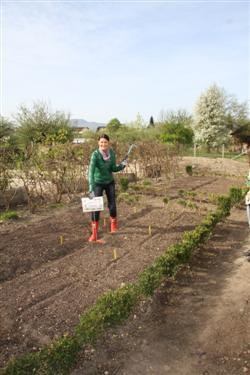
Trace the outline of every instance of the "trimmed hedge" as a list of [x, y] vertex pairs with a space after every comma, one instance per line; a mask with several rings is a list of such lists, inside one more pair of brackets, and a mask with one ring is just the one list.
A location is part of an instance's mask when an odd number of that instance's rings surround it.
[[112, 291], [108, 292], [98, 299], [95, 305], [80, 318], [80, 322], [76, 329], [76, 335], [78, 342], [82, 345], [94, 342], [99, 335], [107, 328], [114, 326], [126, 319], [134, 307], [139, 296], [137, 285], [129, 284]]
[[69, 374], [69, 372], [73, 367], [76, 363], [81, 346], [75, 337], [62, 337], [39, 351], [35, 353], [31, 353], [16, 359], [10, 362], [4, 374], [27, 375], [35, 374], [44, 375], [51, 375], [60, 374], [64, 375]]
[[48, 346], [35, 353], [31, 353], [15, 359], [9, 362], [4, 372], [5, 375], [28, 375], [32, 374], [43, 375], [66, 375], [73, 368], [84, 345], [92, 343], [108, 328], [117, 325], [127, 318], [140, 298], [144, 296], [152, 295], [159, 286], [165, 277], [169, 277], [174, 276], [180, 266], [188, 261], [193, 251], [196, 249], [210, 237], [216, 224], [226, 218], [230, 213], [231, 207], [241, 201], [245, 193], [245, 189], [231, 188], [228, 196], [220, 196], [218, 199], [218, 209], [213, 213], [209, 213], [203, 221], [192, 231], [185, 232], [180, 242], [169, 247], [154, 263], [139, 274], [138, 282], [134, 284], [128, 284], [113, 291], [108, 292], [98, 299], [94, 306], [90, 309], [80, 318], [80, 322], [76, 328], [74, 336], [70, 337], [65, 336], [59, 339]]

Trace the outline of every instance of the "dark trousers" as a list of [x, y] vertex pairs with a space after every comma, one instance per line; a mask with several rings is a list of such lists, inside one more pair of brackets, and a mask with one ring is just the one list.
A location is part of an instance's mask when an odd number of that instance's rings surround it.
[[[111, 218], [112, 217], [116, 217], [117, 215], [116, 207], [115, 192], [115, 183], [113, 180], [111, 183], [107, 184], [102, 184], [96, 183], [95, 189], [94, 190], [95, 196], [101, 196], [103, 195], [103, 191], [105, 191], [107, 198], [108, 202], [108, 206]], [[96, 211], [91, 213], [91, 217], [92, 221], [99, 221], [100, 213], [100, 211]]]

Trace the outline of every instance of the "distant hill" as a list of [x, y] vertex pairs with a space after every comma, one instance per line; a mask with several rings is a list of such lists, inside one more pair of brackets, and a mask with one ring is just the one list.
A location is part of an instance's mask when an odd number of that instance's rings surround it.
[[70, 121], [72, 126], [77, 127], [87, 127], [90, 129], [88, 130], [96, 131], [96, 129], [100, 126], [106, 126], [106, 124], [105, 123], [93, 122], [88, 121], [83, 119], [71, 119]]

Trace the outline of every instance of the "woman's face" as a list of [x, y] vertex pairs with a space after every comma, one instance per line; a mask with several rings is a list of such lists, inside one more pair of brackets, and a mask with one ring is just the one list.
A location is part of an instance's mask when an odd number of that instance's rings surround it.
[[99, 148], [103, 151], [107, 151], [109, 147], [109, 141], [107, 139], [103, 138], [101, 138], [98, 142], [98, 144]]

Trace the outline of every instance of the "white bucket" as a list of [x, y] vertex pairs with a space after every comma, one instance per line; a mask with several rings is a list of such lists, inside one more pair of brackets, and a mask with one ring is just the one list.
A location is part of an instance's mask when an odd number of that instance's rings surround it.
[[103, 196], [99, 196], [101, 197], [95, 197], [91, 199], [89, 198], [81, 198], [83, 212], [87, 212], [102, 211], [104, 210], [104, 205]]

